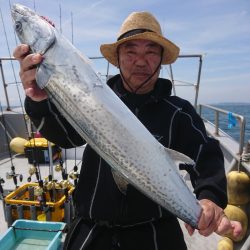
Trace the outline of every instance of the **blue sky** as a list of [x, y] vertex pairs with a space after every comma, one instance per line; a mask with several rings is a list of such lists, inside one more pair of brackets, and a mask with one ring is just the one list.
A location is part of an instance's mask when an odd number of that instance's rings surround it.
[[[60, 28], [60, 18], [59, 3], [61, 7], [61, 28], [64, 35], [70, 40], [72, 39], [71, 12], [73, 16], [73, 41], [75, 46], [87, 56], [100, 56], [99, 48], [100, 44], [116, 41], [116, 35], [123, 20], [133, 11], [149, 11], [157, 17], [162, 26], [163, 32], [166, 37], [177, 44], [181, 49], [181, 54], [204, 54], [201, 80], [200, 93], [198, 102], [205, 103], [232, 102], [250, 102], [250, 0], [161, 0], [157, 1], [135, 0], [131, 1], [103, 0], [98, 1], [92, 0], [79, 1], [75, 0], [68, 1], [64, 0], [49, 1], [45, 0], [21, 0], [17, 2], [36, 9], [39, 14], [47, 16], [54, 21], [58, 29]], [[177, 79], [189, 82], [195, 82], [197, 74], [197, 59], [190, 62], [186, 60], [179, 60], [173, 65], [174, 73]], [[8, 0], [0, 0], [4, 22], [11, 52], [16, 45], [13, 33]], [[176, 94], [192, 101], [194, 87], [176, 87]], [[2, 23], [0, 23], [0, 57], [9, 56], [4, 35]], [[97, 62], [97, 71], [105, 71], [104, 64]], [[12, 100], [16, 99], [14, 87], [10, 86], [8, 92], [12, 92]], [[6, 65], [7, 74], [11, 74], [11, 66]], [[1, 86], [0, 98], [4, 103], [3, 91]], [[163, 69], [162, 77], [167, 75], [167, 69]]]

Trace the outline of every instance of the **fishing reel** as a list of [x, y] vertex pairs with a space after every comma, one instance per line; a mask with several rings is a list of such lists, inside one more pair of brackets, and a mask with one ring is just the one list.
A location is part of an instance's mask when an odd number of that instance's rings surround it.
[[38, 181], [39, 181], [40, 178], [39, 177], [38, 170], [37, 172], [37, 167], [35, 165], [31, 165], [33, 166], [30, 166], [28, 173], [29, 171], [29, 177], [27, 179], [28, 182], [31, 182], [31, 178], [33, 174], [34, 175], [35, 174]]
[[57, 181], [53, 181], [48, 183], [47, 188], [49, 190], [54, 189], [59, 190], [66, 189], [71, 186], [70, 182], [69, 184], [67, 180], [63, 180], [58, 182]]
[[67, 176], [65, 168], [63, 166], [63, 161], [60, 157], [59, 164], [58, 163], [55, 167], [55, 171], [57, 172], [61, 172], [62, 173], [62, 177], [63, 179], [67, 179]]
[[4, 179], [0, 177], [0, 192], [3, 198], [4, 197], [3, 193], [4, 195], [4, 191], [2, 185], [3, 184], [5, 183]]
[[13, 165], [11, 168], [11, 172], [6, 172], [6, 179], [13, 179], [15, 185], [17, 188], [17, 177], [19, 177], [19, 181], [22, 182], [23, 178], [23, 175], [21, 174], [16, 174], [15, 172], [15, 168]]
[[45, 179], [44, 186], [46, 189], [47, 190], [49, 191], [55, 189], [56, 185], [55, 186], [56, 182], [56, 181], [53, 180], [47, 181]]
[[55, 171], [58, 172], [62, 171], [63, 170], [63, 166], [61, 164], [57, 164], [55, 167]]
[[43, 189], [44, 188], [40, 186], [36, 186], [34, 189], [34, 195], [38, 197], [41, 197], [42, 196], [44, 191]]
[[69, 172], [69, 178], [73, 180], [74, 180], [78, 179], [79, 175], [78, 172], [77, 172], [73, 170]]
[[62, 180], [58, 182], [58, 186], [56, 187], [60, 187], [59, 188], [64, 190], [67, 189], [73, 185], [67, 180]]
[[47, 191], [51, 191], [57, 189], [61, 189], [57, 187], [59, 186], [58, 185], [57, 180], [52, 180], [52, 176], [50, 175], [44, 178], [44, 187]]
[[72, 188], [72, 185], [69, 180], [62, 180], [58, 183], [61, 190], [63, 190], [64, 194], [66, 198], [67, 201], [68, 198], [68, 192], [70, 188], [71, 186]]
[[78, 169], [79, 168], [75, 165], [72, 171], [69, 172], [68, 177], [74, 181], [74, 185], [77, 185], [77, 181], [79, 177]]
[[40, 180], [39, 183], [39, 185], [34, 188], [34, 194], [37, 198], [36, 197], [37, 201], [41, 202], [40, 203], [41, 210], [46, 203], [46, 197], [44, 189], [44, 184], [42, 180]]
[[48, 191], [50, 198], [50, 199], [53, 203], [55, 200], [56, 194], [55, 196], [55, 191], [57, 188], [57, 180], [53, 180], [52, 177], [52, 175], [50, 175], [44, 179], [44, 187], [45, 191]]
[[36, 168], [33, 164], [29, 169], [29, 171], [28, 171], [30, 176], [26, 179], [28, 180], [26, 181], [31, 182], [31, 176], [36, 173]]

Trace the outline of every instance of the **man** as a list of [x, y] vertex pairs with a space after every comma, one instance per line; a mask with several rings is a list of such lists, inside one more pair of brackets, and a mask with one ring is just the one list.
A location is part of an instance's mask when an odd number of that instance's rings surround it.
[[[120, 74], [115, 76], [107, 82], [113, 90], [155, 137], [165, 146], [181, 152], [195, 160], [196, 164], [186, 168], [190, 174], [196, 196], [200, 201], [203, 210], [199, 220], [198, 230], [201, 235], [207, 236], [214, 232], [221, 234], [232, 231], [235, 236], [241, 232], [241, 226], [235, 222], [230, 222], [224, 214], [222, 209], [227, 205], [226, 186], [226, 180], [224, 171], [223, 158], [218, 142], [208, 137], [201, 119], [197, 114], [190, 103], [176, 96], [171, 96], [171, 81], [159, 78], [161, 64], [173, 63], [179, 55], [179, 48], [163, 36], [158, 22], [149, 12], [135, 12], [128, 16], [122, 25], [116, 43], [101, 45], [101, 52], [108, 61], [119, 68]], [[64, 249], [87, 249], [96, 250], [100, 249], [145, 250], [159, 249], [184, 250], [186, 246], [177, 218], [148, 198], [132, 186], [112, 172], [110, 166], [88, 145], [84, 151], [83, 160], [79, 181], [74, 194], [74, 199], [77, 215], [71, 226], [64, 245]], [[33, 67], [42, 61], [42, 56], [38, 54], [29, 54], [29, 49], [27, 45], [21, 45], [16, 48], [14, 55], [20, 62], [20, 75], [27, 97], [25, 103], [26, 111], [40, 131], [46, 138], [62, 147], [67, 148], [82, 145], [84, 141], [47, 98], [46, 92], [38, 88], [35, 81], [36, 69]], [[187, 231], [191, 236], [195, 229], [186, 224]]]

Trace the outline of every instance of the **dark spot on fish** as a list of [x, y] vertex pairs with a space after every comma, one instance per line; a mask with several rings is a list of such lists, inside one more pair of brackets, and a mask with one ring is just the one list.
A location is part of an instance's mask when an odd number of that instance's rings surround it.
[[79, 76], [77, 69], [75, 65], [72, 66], [73, 73], [76, 79], [79, 80], [80, 77]]

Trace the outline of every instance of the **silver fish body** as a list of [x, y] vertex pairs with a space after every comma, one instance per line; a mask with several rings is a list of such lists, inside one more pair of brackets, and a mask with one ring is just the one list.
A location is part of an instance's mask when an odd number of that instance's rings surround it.
[[107, 85], [103, 83], [93, 69], [88, 59], [83, 56], [74, 46], [49, 24], [28, 8], [20, 5], [13, 5], [12, 12], [16, 31], [21, 42], [30, 45], [32, 52], [44, 54], [44, 59], [37, 71], [37, 82], [40, 88], [45, 88], [54, 104], [76, 130], [94, 150], [129, 182], [146, 195], [181, 219], [194, 227], [197, 227], [201, 209], [200, 205], [179, 174], [176, 165], [178, 161], [193, 163], [188, 157], [180, 153], [163, 147], [114, 93]]

